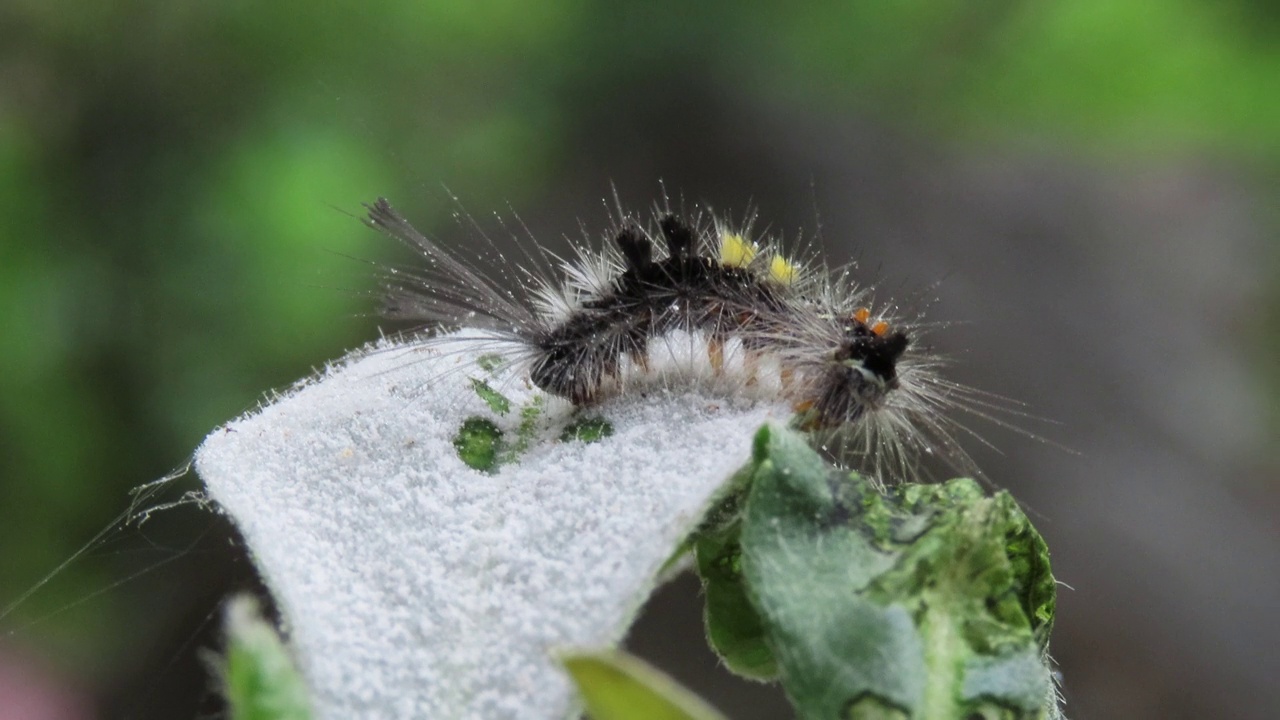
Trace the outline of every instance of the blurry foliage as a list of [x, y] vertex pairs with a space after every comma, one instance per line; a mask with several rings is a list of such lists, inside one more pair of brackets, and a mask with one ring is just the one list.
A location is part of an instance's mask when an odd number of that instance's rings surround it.
[[870, 106], [934, 132], [995, 141], [1021, 135], [1039, 136], [1104, 151], [1164, 151], [1186, 145], [1238, 153], [1265, 151], [1272, 162], [1280, 151], [1280, 52], [1275, 35], [1254, 37], [1250, 17], [1240, 5], [1174, 0], [1151, 2], [1132, 0], [1041, 3], [998, 0], [952, 3], [911, 0], [897, 3], [819, 3], [786, 18], [761, 17], [759, 37], [772, 38], [782, 62], [772, 67], [778, 85], [829, 98], [860, 110]]
[[[381, 193], [422, 202], [444, 181], [476, 210], [534, 203], [575, 148], [579, 116], [623, 93], [662, 92], [663, 78], [691, 78], [760, 100], [847, 110], [958, 143], [1046, 137], [1096, 151], [1225, 152], [1275, 167], [1280, 151], [1280, 47], [1274, 14], [1265, 3], [1121, 0], [1045, 3], [1002, 0], [782, 4], [726, 2], [589, 3], [585, 1], [438, 3], [386, 0], [361, 4], [84, 2], [13, 0], [0, 7], [0, 536], [0, 605], [27, 589], [125, 505], [125, 490], [177, 464], [211, 428], [252, 405], [264, 389], [283, 386], [374, 335], [368, 265], [351, 259], [383, 258], [392, 250], [348, 214]], [[89, 604], [78, 620], [61, 614], [25, 632], [62, 647], [65, 663], [92, 665], [119, 651], [147, 615], [128, 584]], [[106, 585], [113, 569], [75, 564], [55, 584], [0, 622], [0, 628], [19, 627]]]

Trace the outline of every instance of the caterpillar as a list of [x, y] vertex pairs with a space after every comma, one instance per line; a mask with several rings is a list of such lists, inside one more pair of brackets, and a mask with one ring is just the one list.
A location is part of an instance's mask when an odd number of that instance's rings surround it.
[[[868, 290], [854, 284], [849, 267], [833, 270], [823, 264], [787, 258], [773, 240], [753, 241], [718, 218], [690, 220], [668, 209], [656, 211], [648, 227], [621, 213], [600, 250], [578, 244], [574, 261], [559, 260], [542, 251], [559, 272], [507, 267], [487, 272], [427, 239], [383, 198], [365, 206], [367, 225], [417, 250], [425, 264], [413, 270], [394, 269], [385, 277], [382, 314], [390, 319], [414, 321], [428, 328], [467, 327], [489, 331], [506, 362], [518, 365], [535, 387], [579, 406], [590, 405], [647, 373], [653, 342], [678, 333], [701, 339], [714, 374], [724, 373], [726, 347], [741, 350], [743, 385], [759, 385], [763, 371], [777, 374], [771, 388], [796, 411], [796, 424], [812, 433], [817, 445], [880, 482], [919, 479], [922, 456], [936, 456], [961, 473], [984, 477], [958, 438], [976, 434], [951, 417], [958, 410], [1012, 427], [992, 413], [1011, 412], [1005, 399], [945, 379], [940, 371], [945, 363], [919, 341], [926, 325], [919, 319], [895, 317], [892, 305], [873, 313]], [[431, 343], [436, 337], [422, 333], [413, 342]]]

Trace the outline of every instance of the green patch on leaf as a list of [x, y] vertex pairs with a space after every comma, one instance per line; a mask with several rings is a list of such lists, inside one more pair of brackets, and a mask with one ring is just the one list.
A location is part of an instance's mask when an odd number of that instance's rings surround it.
[[307, 720], [311, 715], [305, 685], [293, 665], [292, 660], [273, 628], [261, 618], [256, 601], [246, 594], [232, 599], [228, 607], [226, 623], [228, 642], [223, 673], [224, 690], [232, 720]]
[[562, 442], [579, 441], [587, 443], [597, 442], [614, 434], [614, 429], [611, 423], [603, 417], [595, 416], [576, 419], [565, 427], [559, 438]]
[[669, 677], [635, 657], [622, 652], [610, 651], [573, 653], [562, 655], [561, 660], [577, 686], [587, 711], [594, 720], [725, 720], [722, 714]]
[[[467, 418], [452, 441], [461, 459], [470, 467], [487, 472], [495, 472], [499, 466], [513, 462], [526, 452], [536, 437], [544, 403], [543, 395], [535, 395], [532, 400], [519, 408], [519, 423], [515, 429], [515, 440], [509, 442], [504, 432], [491, 420], [478, 416]], [[495, 414], [502, 416], [509, 414], [512, 408], [512, 402], [485, 381], [471, 378], [471, 387]]]
[[542, 413], [544, 400], [542, 396], [538, 395], [520, 409], [520, 422], [516, 429], [516, 438], [514, 443], [503, 451], [499, 459], [500, 465], [516, 461], [530, 446], [537, 435], [538, 423]]
[[485, 354], [478, 357], [476, 361], [477, 365], [483, 370], [490, 373], [494, 372], [503, 365], [504, 361], [503, 356], [496, 354]]
[[541, 415], [544, 401], [543, 397], [539, 395], [534, 397], [528, 405], [522, 407], [520, 411], [520, 423], [517, 429], [517, 441], [516, 446], [521, 453], [526, 450], [536, 435], [537, 429], [537, 423]]
[[504, 445], [503, 432], [496, 424], [485, 418], [474, 416], [465, 420], [453, 440], [453, 444], [460, 458], [471, 468], [485, 472], [495, 472], [499, 463], [499, 455]]
[[503, 395], [490, 386], [486, 381], [471, 378], [470, 381], [473, 389], [476, 393], [489, 407], [494, 412], [500, 415], [506, 415], [510, 410], [511, 404], [508, 398]]
[[986, 717], [1025, 720], [1056, 717], [1046, 651], [1054, 609], [1054, 585], [1045, 544], [1007, 492], [987, 497], [975, 482], [963, 478], [939, 485], [906, 485], [883, 494], [864, 478], [828, 467], [797, 432], [767, 427], [758, 433], [747, 482], [715, 508], [694, 538], [695, 552], [706, 592], [708, 636], [731, 670], [759, 679], [777, 673], [801, 717], [880, 719]]

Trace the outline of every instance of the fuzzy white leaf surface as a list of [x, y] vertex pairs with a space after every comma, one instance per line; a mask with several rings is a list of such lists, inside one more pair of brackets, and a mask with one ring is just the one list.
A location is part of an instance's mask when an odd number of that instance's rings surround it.
[[[591, 410], [612, 422], [616, 434], [597, 443], [556, 442], [557, 429], [574, 416], [567, 402], [546, 398], [541, 438], [518, 460], [489, 475], [469, 468], [459, 458], [451, 441], [466, 417], [489, 416], [510, 434], [519, 422], [518, 409], [499, 419], [471, 389], [470, 378], [486, 378], [518, 408], [535, 396], [517, 372], [487, 376], [475, 361], [487, 348], [482, 337], [458, 336], [427, 348], [387, 348], [355, 355], [210, 435], [197, 452], [196, 467], [211, 497], [235, 520], [280, 607], [288, 636], [320, 718], [565, 718], [578, 710], [570, 682], [550, 653], [560, 647], [602, 647], [619, 642], [655, 584], [662, 565], [699, 519], [716, 490], [749, 458], [752, 433], [763, 421], [787, 417], [778, 403], [671, 382], [633, 388]], [[668, 344], [674, 362], [697, 364], [698, 342]]]

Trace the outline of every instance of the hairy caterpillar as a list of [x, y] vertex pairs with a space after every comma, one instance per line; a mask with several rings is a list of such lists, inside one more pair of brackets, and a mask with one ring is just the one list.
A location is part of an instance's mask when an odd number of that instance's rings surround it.
[[1012, 412], [1001, 398], [947, 380], [938, 372], [943, 362], [918, 343], [923, 323], [868, 308], [868, 292], [854, 285], [849, 271], [787, 259], [771, 241], [758, 244], [718, 220], [689, 220], [668, 210], [656, 212], [648, 228], [623, 214], [601, 250], [579, 245], [575, 261], [557, 260], [557, 275], [527, 268], [499, 268], [500, 280], [424, 237], [383, 198], [367, 206], [366, 224], [416, 249], [427, 264], [411, 271], [394, 270], [386, 277], [383, 313], [389, 318], [415, 321], [431, 328], [454, 326], [487, 330], [506, 362], [518, 365], [538, 388], [582, 407], [645, 376], [653, 342], [678, 333], [699, 338], [714, 373], [724, 373], [726, 346], [742, 352], [742, 383], [756, 386], [765, 368], [776, 375], [775, 391], [796, 410], [798, 426], [811, 431], [821, 446], [882, 482], [917, 478], [922, 454], [937, 456], [960, 472], [983, 476], [956, 437], [973, 433], [948, 415], [957, 409], [1009, 426], [991, 412]]

